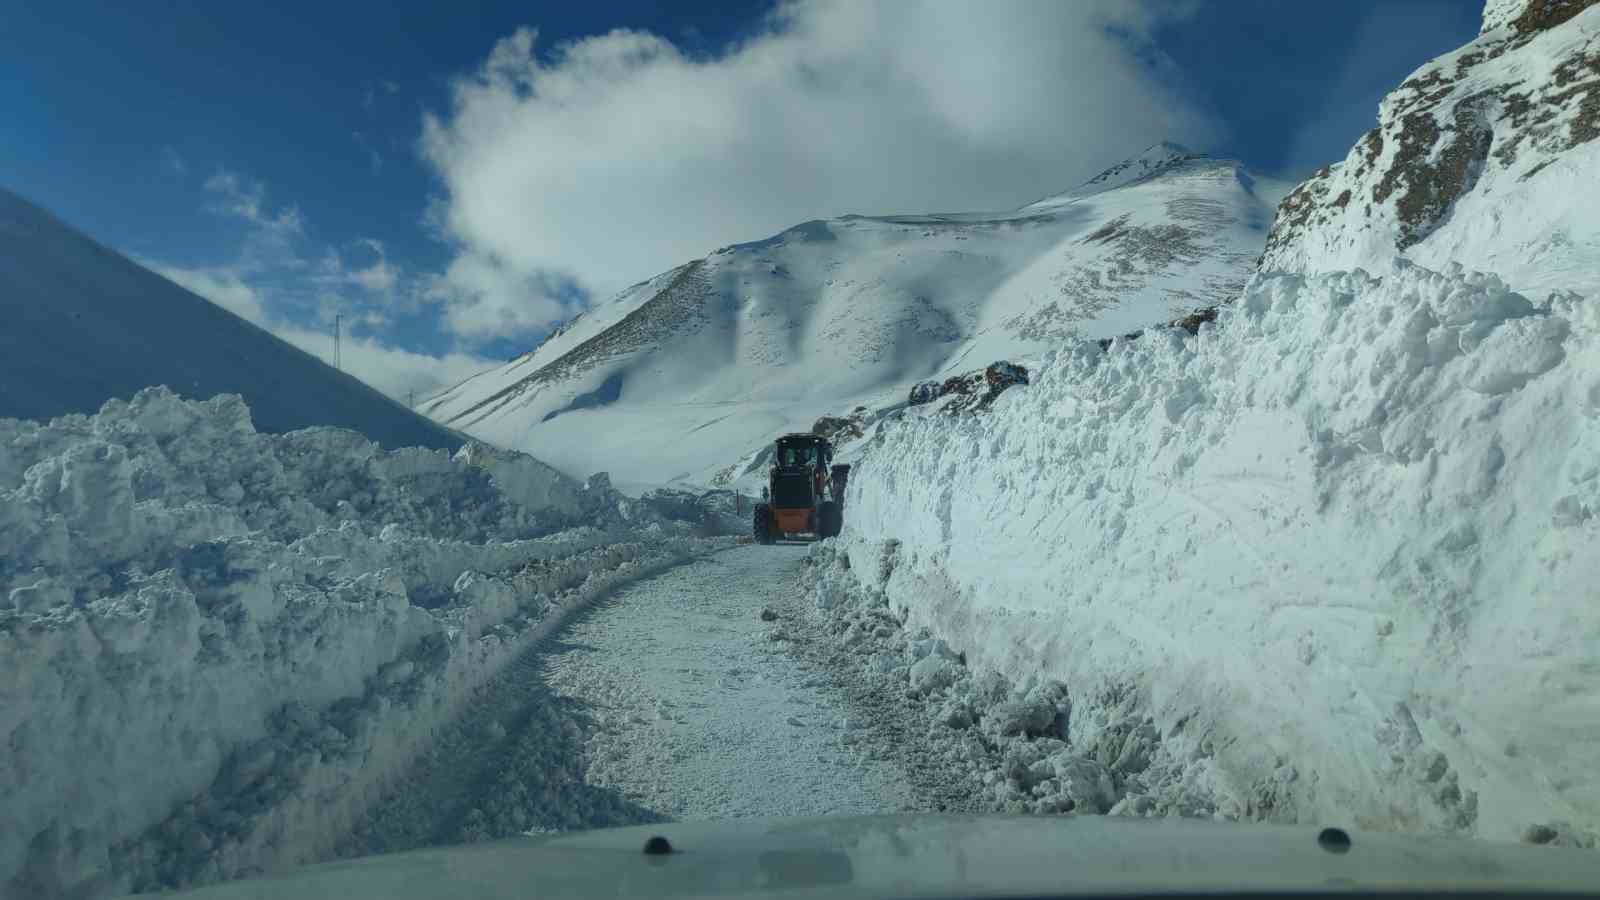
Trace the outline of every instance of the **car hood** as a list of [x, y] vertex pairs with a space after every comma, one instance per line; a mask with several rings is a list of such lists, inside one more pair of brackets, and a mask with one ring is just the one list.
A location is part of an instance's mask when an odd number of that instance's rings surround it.
[[[183, 895], [195, 898], [341, 900], [437, 898], [686, 898], [780, 897], [913, 898], [1294, 892], [1353, 893], [1407, 889], [1431, 892], [1538, 891], [1600, 896], [1600, 854], [1590, 851], [1440, 837], [1172, 819], [1151, 820], [1096, 816], [1026, 817], [909, 815], [691, 822], [567, 833], [355, 859], [297, 869], [272, 877], [215, 885]], [[643, 850], [651, 837], [665, 837], [671, 852], [648, 854]]]

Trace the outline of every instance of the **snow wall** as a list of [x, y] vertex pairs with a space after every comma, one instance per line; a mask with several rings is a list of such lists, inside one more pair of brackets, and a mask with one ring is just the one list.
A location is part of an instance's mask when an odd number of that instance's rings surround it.
[[1397, 259], [1391, 272], [1255, 277], [1239, 302], [1193, 337], [1174, 329], [1111, 345], [1080, 344], [1049, 355], [1029, 386], [1008, 389], [985, 416], [911, 412], [883, 428], [851, 478], [842, 546], [859, 590], [883, 592], [897, 614], [949, 641], [973, 666], [1020, 678], [1059, 678], [1073, 692], [1073, 715], [1092, 714], [1093, 697], [1137, 694], [1168, 745], [1206, 777], [1225, 815], [1515, 839], [1530, 833], [1593, 846], [1600, 815], [1600, 520], [1600, 303], [1564, 293], [1535, 301], [1511, 292], [1493, 275], [1436, 273]]
[[456, 454], [418, 449], [385, 452], [356, 433], [331, 428], [257, 435], [238, 396], [193, 403], [153, 388], [90, 416], [67, 416], [47, 424], [0, 419], [0, 733], [6, 752], [0, 787], [0, 897], [48, 898], [189, 885], [322, 858], [470, 693], [587, 599], [712, 545], [661, 529], [622, 530], [626, 501], [604, 487], [586, 490], [533, 458], [470, 445]]

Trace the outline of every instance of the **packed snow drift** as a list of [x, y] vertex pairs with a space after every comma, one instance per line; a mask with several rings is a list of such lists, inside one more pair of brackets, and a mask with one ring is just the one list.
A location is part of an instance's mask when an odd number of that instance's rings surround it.
[[1238, 302], [1193, 336], [1174, 328], [1102, 349], [1086, 341], [1049, 355], [1028, 384], [1002, 393], [987, 414], [958, 418], [912, 413], [882, 426], [849, 485], [844, 545], [852, 591], [882, 591], [899, 617], [929, 628], [982, 670], [1061, 680], [1073, 694], [1073, 716], [1093, 715], [1097, 697], [1133, 694], [1164, 737], [1204, 768], [1221, 812], [1514, 839], [1535, 827], [1591, 844], [1600, 833], [1600, 787], [1589, 749], [1600, 744], [1600, 520], [1600, 305], [1571, 293], [1525, 299], [1492, 275], [1433, 272], [1400, 260], [1386, 273], [1258, 277]]
[[877, 562], [880, 574], [867, 585], [853, 573], [848, 548], [829, 542], [813, 547], [803, 584], [810, 609], [797, 602], [793, 617], [783, 617], [770, 635], [846, 684], [856, 707], [840, 740], [874, 758], [884, 755], [901, 763], [926, 804], [939, 811], [1203, 817], [1250, 814], [1230, 807], [1230, 799], [1215, 792], [1209, 766], [1184, 740], [1165, 741], [1138, 694], [1121, 684], [1096, 693], [1075, 694], [1062, 681], [1035, 672], [1016, 679], [955, 649], [925, 624], [909, 620], [905, 606], [894, 606], [881, 586], [895, 562], [896, 545], [889, 541]]
[[610, 490], [600, 478], [583, 487], [530, 457], [469, 444], [455, 455], [418, 448], [386, 452], [356, 433], [331, 428], [258, 435], [240, 397], [185, 402], [164, 389], [149, 389], [88, 416], [67, 416], [47, 424], [0, 419], [0, 729], [8, 754], [0, 775], [0, 894], [39, 897], [175, 886], [320, 858], [472, 692], [571, 610], [619, 583], [713, 546]]

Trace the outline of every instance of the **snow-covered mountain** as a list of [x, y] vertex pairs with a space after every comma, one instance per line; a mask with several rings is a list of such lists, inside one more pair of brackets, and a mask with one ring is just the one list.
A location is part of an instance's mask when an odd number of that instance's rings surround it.
[[850, 217], [807, 222], [765, 240], [727, 247], [637, 285], [572, 321], [529, 354], [457, 385], [422, 407], [436, 419], [493, 443], [533, 453], [574, 475], [607, 469], [620, 487], [713, 480], [727, 465], [784, 430], [807, 429], [822, 414], [896, 402], [918, 380], [1052, 347], [1070, 338], [1111, 336], [1236, 297], [1259, 254], [1276, 204], [1289, 186], [1253, 175], [1236, 162], [1208, 158], [1162, 143], [1068, 192], [1010, 212]]
[[94, 414], [108, 398], [128, 398], [144, 388], [162, 384], [183, 395], [202, 399], [225, 393], [243, 395], [261, 432], [283, 432], [313, 426], [337, 426], [357, 430], [386, 447], [458, 448], [463, 438], [278, 338], [105, 247], [13, 193], [0, 188], [0, 362], [0, 418], [46, 419], [71, 413]]
[[1600, 288], [1600, 216], [1595, 174], [1600, 168], [1600, 11], [1595, 0], [1491, 0], [1486, 7], [1483, 31], [1477, 39], [1422, 66], [1381, 102], [1378, 124], [1340, 162], [1317, 173], [1285, 200], [1268, 242], [1262, 269], [1305, 273], [1363, 268], [1379, 270], [1397, 253], [1434, 269], [1453, 262], [1498, 273], [1515, 289], [1534, 293], [1559, 288], [1588, 292]]

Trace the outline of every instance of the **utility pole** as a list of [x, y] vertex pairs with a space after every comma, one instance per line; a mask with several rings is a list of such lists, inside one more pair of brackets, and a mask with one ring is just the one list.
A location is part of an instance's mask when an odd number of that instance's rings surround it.
[[335, 359], [336, 369], [342, 371], [340, 342], [342, 326], [342, 314], [336, 314], [335, 343]]
[[409, 405], [413, 410], [415, 407], [415, 390], [413, 389], [408, 392]]

